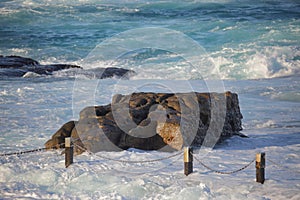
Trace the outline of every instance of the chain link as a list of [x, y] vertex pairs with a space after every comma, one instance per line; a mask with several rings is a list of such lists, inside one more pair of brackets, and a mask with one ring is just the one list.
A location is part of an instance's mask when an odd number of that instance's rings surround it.
[[36, 152], [44, 151], [48, 148], [39, 148], [37, 149], [29, 150], [25, 151], [21, 151], [17, 152], [9, 153], [0, 154], [0, 157], [9, 156], [15, 155], [19, 155], [31, 153]]
[[126, 163], [145, 163], [158, 162], [160, 161], [169, 159], [183, 154], [183, 152], [181, 152], [165, 157], [157, 159], [149, 160], [136, 161], [128, 160], [123, 160], [111, 158], [104, 156], [98, 155], [94, 153], [87, 150], [87, 149], [80, 146], [76, 144], [73, 144], [77, 147], [88, 152], [90, 154], [103, 159], [117, 162]]
[[213, 169], [202, 162], [193, 154], [196, 161], [197, 160], [203, 167], [207, 168], [207, 169], [219, 174], [233, 174], [241, 171], [245, 169], [251, 165], [255, 160], [256, 159], [254, 159], [246, 165], [243, 167], [239, 169], [233, 171], [225, 172]]
[[[0, 157], [10, 156], [15, 155], [19, 156], [20, 155], [31, 153], [37, 152], [41, 152], [49, 149], [54, 149], [55, 146], [54, 146], [50, 148], [43, 147], [45, 148], [39, 148], [31, 150], [21, 151], [17, 152], [7, 153], [0, 154]], [[60, 143], [60, 146], [64, 145], [64, 143]]]
[[[93, 155], [102, 159], [118, 162], [125, 163], [148, 163], [157, 162], [173, 158], [174, 157], [182, 155], [183, 153], [182, 151], [172, 155], [166, 157], [150, 160], [135, 161], [129, 160], [123, 160], [106, 157], [107, 156], [98, 155], [94, 153], [89, 151], [85, 148], [81, 146], [74, 143], [75, 140], [71, 142], [74, 144], [72, 145], [82, 150], [87, 152], [91, 155]], [[249, 167], [255, 160], [255, 158], [246, 165], [239, 169], [232, 171], [227, 172], [216, 170], [212, 168], [205, 164], [193, 154], [194, 159], [199, 162], [202, 166], [209, 170], [210, 170], [215, 173], [222, 174], [233, 174], [241, 171]], [[17, 156], [25, 154], [44, 151], [48, 149], [53, 149], [51, 148], [40, 148], [36, 149], [9, 153], [0, 154], [0, 157], [8, 156], [17, 155]], [[267, 162], [268, 161], [278, 167], [283, 168], [289, 171], [296, 173], [300, 173], [300, 171], [296, 171], [288, 168], [275, 162], [270, 159], [267, 158]], [[64, 144], [59, 144], [61, 145], [65, 144], [63, 143]]]

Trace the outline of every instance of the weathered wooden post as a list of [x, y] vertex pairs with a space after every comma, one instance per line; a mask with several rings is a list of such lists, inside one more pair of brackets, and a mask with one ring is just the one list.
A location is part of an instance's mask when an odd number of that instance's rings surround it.
[[264, 183], [265, 179], [265, 153], [257, 153], [256, 156], [256, 182], [258, 182], [262, 184]]
[[65, 166], [66, 168], [72, 164], [73, 162], [73, 146], [71, 144], [71, 137], [67, 137], [69, 138], [65, 138]]
[[184, 147], [184, 174], [187, 176], [191, 173], [193, 172], [193, 152], [191, 147]]

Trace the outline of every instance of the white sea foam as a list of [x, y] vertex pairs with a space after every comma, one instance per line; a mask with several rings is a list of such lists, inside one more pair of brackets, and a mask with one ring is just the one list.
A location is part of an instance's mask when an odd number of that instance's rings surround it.
[[294, 76], [299, 75], [300, 71], [298, 66], [300, 61], [294, 58], [299, 57], [299, 52], [296, 47], [271, 47], [265, 46], [260, 51], [258, 47], [248, 48], [250, 47], [244, 47], [241, 49], [224, 48], [222, 51], [211, 54], [220, 72], [223, 79], [249, 79], [270, 78], [290, 76]]
[[256, 128], [271, 128], [274, 127], [272, 128], [276, 127], [276, 124], [274, 120], [269, 120], [267, 121], [262, 123], [258, 123], [256, 126]]
[[[208, 91], [207, 85], [201, 78], [209, 72], [219, 73], [227, 90], [238, 93], [243, 119], [243, 132], [250, 138], [242, 138], [235, 136], [198, 156], [202, 162], [214, 169], [222, 171], [231, 171], [243, 167], [251, 161], [257, 152], [266, 152], [266, 180], [263, 186], [255, 182], [255, 165], [251, 164], [248, 168], [235, 174], [225, 175], [218, 174], [206, 168], [194, 159], [194, 172], [188, 176], [183, 175], [182, 157], [152, 163], [132, 164], [98, 158], [103, 155], [116, 159], [139, 160], [150, 160], [168, 156], [168, 153], [148, 152], [132, 149], [120, 152], [104, 152], [94, 155], [85, 153], [74, 158], [74, 164], [66, 169], [64, 165], [64, 158], [60, 151], [55, 151], [0, 157], [0, 198], [9, 199], [196, 199], [300, 199], [299, 188], [300, 155], [299, 82], [299, 32], [298, 1], [273, 1], [247, 0], [242, 3], [238, 0], [160, 1], [126, 1], [122, 0], [112, 1], [82, 0], [78, 1], [66, 0], [11, 0], [0, 2], [0, 18], [1, 24], [0, 55], [17, 55], [33, 58], [42, 64], [63, 63], [80, 65], [86, 69], [98, 67], [120, 67], [135, 70], [137, 75], [128, 80], [109, 79], [99, 80], [84, 75], [80, 77], [66, 71], [57, 72], [44, 78], [0, 78], [0, 152], [4, 153], [39, 148], [68, 120], [78, 120], [80, 110], [87, 106], [108, 104], [115, 93], [125, 94], [134, 91], [169, 92]], [[143, 51], [127, 52], [108, 64], [99, 58], [96, 62], [81, 62], [101, 42], [124, 31], [142, 27], [163, 27], [182, 32], [202, 45], [215, 64], [216, 69], [197, 71], [175, 52]], [[171, 45], [176, 45], [178, 40], [174, 39]], [[151, 33], [159, 37], [159, 32]]]
[[279, 92], [274, 94], [273, 95], [272, 93], [271, 98], [283, 101], [298, 102], [300, 102], [300, 93], [298, 92]]
[[[261, 191], [261, 184], [255, 183], [255, 164], [237, 174], [227, 175], [216, 174], [207, 169], [194, 160], [194, 172], [188, 176], [183, 175], [183, 165], [182, 157], [178, 157], [153, 163], [140, 163], [136, 164], [112, 161], [103, 159], [99, 156], [125, 160], [151, 160], [164, 157], [169, 157], [170, 153], [154, 152], [148, 152], [132, 149], [120, 152], [103, 152], [93, 155], [85, 153], [74, 158], [74, 164], [65, 170], [64, 157], [59, 151], [44, 152], [0, 158], [0, 184], [2, 198], [22, 198], [57, 199], [61, 198], [70, 199], [76, 197], [84, 199], [94, 198], [99, 199], [200, 199], [281, 199], [288, 196], [298, 199], [299, 195], [299, 180], [298, 173], [300, 164], [299, 116], [298, 103], [288, 104], [259, 94], [263, 91], [273, 91], [284, 90], [286, 86], [298, 87], [296, 78], [286, 78], [249, 81], [233, 81], [225, 84], [234, 91], [242, 91], [239, 95], [241, 109], [244, 116], [243, 123], [247, 126], [243, 131], [249, 138], [234, 137], [226, 141], [213, 150], [207, 151], [205, 156], [195, 153], [198, 158], [207, 165], [215, 169], [223, 171], [230, 171], [243, 167], [252, 160], [257, 152], [266, 152], [267, 158], [285, 167], [276, 166], [268, 161], [266, 169], [266, 180]], [[130, 88], [145, 84], [140, 90], [160, 91], [165, 92], [168, 88], [158, 88], [162, 86], [173, 85], [172, 90], [182, 92], [189, 90], [179, 81], [148, 81], [157, 85], [146, 85], [146, 80], [122, 81], [110, 79], [100, 81], [79, 79], [76, 87], [73, 80], [59, 81], [50, 81], [55, 79], [48, 78], [46, 82], [33, 82], [25, 79], [9, 82], [1, 81], [0, 88], [3, 94], [0, 99], [1, 113], [1, 136], [0, 149], [2, 153], [31, 149], [41, 147], [62, 124], [72, 119], [78, 119], [78, 114], [82, 107], [97, 104], [106, 104], [110, 102], [112, 92], [130, 92]], [[203, 91], [203, 86], [198, 80], [189, 82], [195, 90]], [[72, 108], [72, 101], [76, 101], [76, 107]], [[245, 89], [245, 84], [253, 87]]]
[[26, 78], [32, 78], [41, 77], [41, 75], [33, 72], [27, 72], [21, 77]]

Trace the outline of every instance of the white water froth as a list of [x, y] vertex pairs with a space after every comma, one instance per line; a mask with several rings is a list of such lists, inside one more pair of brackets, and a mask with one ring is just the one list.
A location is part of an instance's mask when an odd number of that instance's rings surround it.
[[[207, 165], [215, 169], [223, 171], [230, 171], [238, 169], [249, 163], [255, 156], [256, 152], [266, 152], [267, 157], [279, 165], [274, 165], [267, 160], [266, 179], [264, 185], [255, 182], [255, 164], [251, 165], [246, 169], [238, 173], [230, 175], [223, 175], [217, 174], [207, 169], [194, 160], [194, 172], [188, 176], [183, 175], [183, 156], [152, 163], [126, 163], [103, 159], [98, 156], [105, 156], [109, 158], [125, 160], [151, 160], [169, 156], [173, 154], [153, 151], [148, 152], [132, 149], [128, 151], [114, 152], [103, 152], [92, 155], [85, 153], [74, 158], [74, 164], [66, 169], [64, 165], [64, 158], [60, 151], [53, 151], [28, 154], [0, 158], [0, 184], [1, 198], [8, 199], [26, 198], [31, 199], [104, 199], [252, 199], [282, 199], [286, 198], [299, 199], [300, 142], [299, 133], [299, 102], [292, 102], [280, 101], [260, 94], [264, 91], [283, 90], [288, 86], [299, 88], [296, 77], [284, 79], [271, 79], [247, 81], [237, 81], [225, 82], [226, 87], [234, 92], [238, 91], [241, 109], [244, 116], [243, 123], [245, 127], [243, 131], [249, 138], [233, 137], [215, 148], [206, 152], [205, 156], [195, 153], [197, 157]], [[58, 81], [49, 77], [47, 81], [20, 79], [12, 81], [1, 81], [0, 90], [0, 116], [1, 130], [0, 147], [1, 153], [32, 149], [41, 147], [62, 124], [72, 119], [78, 119], [79, 111], [85, 106], [106, 104], [110, 102], [112, 93], [126, 92], [137, 86], [142, 91], [168, 91], [167, 85], [172, 85], [171, 89], [184, 92], [191, 88], [183, 85], [184, 81], [149, 81], [152, 85], [143, 80], [119, 81], [115, 79], [93, 80], [79, 79], [80, 84], [76, 87], [73, 80]], [[205, 85], [196, 80], [189, 82], [196, 91], [203, 91]], [[72, 109], [72, 95], [78, 91], [77, 106]]]
[[211, 55], [215, 62], [215, 64], [219, 70], [223, 79], [252, 79], [275, 78], [289, 76], [299, 76], [300, 72], [300, 61], [299, 57], [300, 55], [298, 47], [270, 47], [266, 46], [259, 50], [261, 48], [256, 48], [242, 47], [242, 49], [227, 48], [223, 48], [222, 51], [216, 52]]
[[41, 77], [41, 75], [33, 72], [27, 72], [21, 77], [26, 78], [32, 78]]
[[292, 91], [280, 91], [274, 90], [276, 91], [268, 92], [270, 91], [266, 92], [265, 92], [260, 95], [264, 96], [268, 96], [273, 99], [282, 101], [299, 102], [300, 102], [300, 92]]
[[[217, 170], [230, 171], [243, 167], [259, 152], [266, 152], [266, 180], [264, 185], [255, 182], [255, 164], [233, 175], [219, 175], [207, 169], [194, 160], [194, 172], [188, 176], [183, 175], [183, 157], [170, 160], [144, 164], [130, 164], [101, 159], [96, 155], [83, 154], [75, 157], [73, 165], [66, 169], [64, 165], [64, 158], [60, 151], [53, 151], [6, 157], [0, 157], [0, 199], [181, 199], [262, 199], [300, 199], [300, 166], [299, 71], [299, 19], [293, 15], [288, 15], [290, 11], [296, 13], [298, 3], [294, 1], [246, 1], [232, 0], [166, 1], [109, 1], [83, 0], [79, 1], [35, 0], [6, 0], [1, 2], [0, 10], [4, 37], [0, 51], [1, 55], [17, 55], [34, 58], [42, 64], [62, 63], [71, 64], [78, 64], [100, 41], [123, 31], [138, 27], [151, 26], [159, 26], [171, 28], [183, 32], [201, 44], [207, 45], [207, 54], [215, 62], [216, 68], [224, 82], [227, 90], [238, 93], [243, 119], [243, 131], [249, 138], [232, 137], [206, 154], [204, 159], [198, 155], [205, 164]], [[146, 54], [137, 53], [118, 60], [111, 65], [100, 61], [88, 66], [82, 65], [86, 69], [98, 67], [122, 67], [136, 71], [137, 75], [126, 81], [115, 79], [95, 80], [87, 74], [77, 77], [78, 85], [74, 85], [74, 75], [65, 71], [57, 72], [52, 76], [32, 78], [4, 78], [0, 80], [0, 152], [5, 153], [40, 148], [66, 121], [78, 119], [80, 110], [87, 106], [109, 104], [114, 93], [126, 93], [132, 91], [172, 92], [207, 91], [206, 85], [200, 80], [205, 73], [200, 74], [175, 54], [151, 54], [143, 59], [133, 59]], [[132, 150], [119, 152], [102, 152], [97, 155], [104, 155], [116, 159], [148, 160], [168, 156], [168, 153]], [[180, 12], [185, 10], [192, 11], [195, 7], [194, 18], [190, 12]], [[18, 42], [9, 43], [10, 39]], [[289, 11], [283, 13], [283, 8]], [[172, 16], [174, 10], [176, 17]]]
[[276, 127], [275, 123], [276, 124], [274, 120], [269, 120], [261, 124], [257, 124], [256, 127], [257, 128], [272, 128]]
[[[162, 55], [147, 55], [150, 57], [145, 59], [136, 61], [135, 57], [141, 56], [143, 53], [129, 56], [125, 59], [121, 59], [113, 61], [102, 61], [100, 60], [83, 63], [90, 60], [77, 61], [72, 63], [83, 66], [86, 69], [90, 69], [98, 67], [120, 67], [136, 71], [136, 75], [131, 77], [132, 80], [155, 79], [181, 80], [202, 79], [205, 77], [218, 77], [224, 80], [257, 79], [266, 79], [291, 76], [300, 76], [300, 54], [296, 47], [265, 47], [261, 50], [257, 50], [254, 48], [239, 49], [225, 48], [218, 52], [208, 53], [209, 58], [210, 57], [214, 64], [215, 69], [206, 69], [205, 64], [200, 66], [200, 68], [196, 68], [179, 56], [174, 54]], [[207, 71], [215, 73], [216, 74], [207, 74]]]

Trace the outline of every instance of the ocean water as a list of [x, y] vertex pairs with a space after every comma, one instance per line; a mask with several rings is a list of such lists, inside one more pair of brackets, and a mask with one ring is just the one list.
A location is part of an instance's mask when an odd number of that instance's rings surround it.
[[111, 158], [125, 160], [149, 160], [171, 156], [171, 153], [146, 152], [133, 149], [121, 152], [108, 152], [92, 155], [86, 153], [76, 157], [73, 165], [65, 170], [63, 157], [60, 151], [44, 152], [0, 157], [0, 199], [7, 199], [271, 199], [299, 199], [300, 179], [300, 25], [300, 2], [295, 0], [280, 1], [276, 0], [242, 0], [156, 1], [107, 1], [85, 0], [77, 1], [39, 0], [5, 0], [0, 2], [0, 54], [25, 56], [38, 60], [41, 64], [60, 63], [78, 64], [85, 68], [116, 66], [134, 70], [137, 74], [126, 80], [115, 78], [98, 80], [83, 72], [75, 73], [71, 70], [56, 72], [52, 75], [40, 76], [32, 74], [28, 77], [0, 77], [0, 153], [23, 151], [43, 147], [44, 144], [61, 125], [70, 120], [78, 119], [80, 110], [87, 106], [110, 103], [113, 95], [118, 93], [127, 94], [140, 91], [165, 92], [217, 92], [232, 91], [239, 95], [240, 106], [243, 117], [243, 131], [249, 138], [234, 137], [215, 147], [196, 153], [197, 157], [215, 170], [230, 171], [243, 167], [253, 159], [258, 152], [267, 152], [266, 182], [262, 185], [255, 182], [255, 168], [254, 164], [238, 173], [227, 175], [217, 174], [194, 161], [194, 173], [188, 176], [183, 175], [182, 155], [157, 162], [132, 164], [103, 159], [101, 155]]

